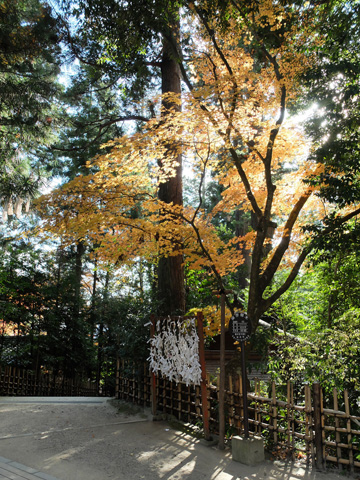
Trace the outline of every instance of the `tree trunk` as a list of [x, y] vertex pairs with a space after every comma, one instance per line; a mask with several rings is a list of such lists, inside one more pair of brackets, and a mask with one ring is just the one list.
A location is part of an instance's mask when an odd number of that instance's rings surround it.
[[[249, 279], [251, 268], [251, 250], [246, 248], [246, 246], [240, 246], [238, 243], [236, 247], [239, 252], [240, 250], [244, 258], [244, 263], [238, 270], [237, 274], [238, 284], [241, 289], [245, 289], [249, 283]], [[249, 231], [249, 227], [256, 229], [256, 218], [252, 211], [249, 219], [243, 210], [237, 209], [235, 213], [235, 222], [236, 220], [235, 235], [236, 237], [240, 237], [245, 236], [248, 231]]]
[[92, 290], [91, 299], [90, 322], [90, 334], [91, 340], [93, 343], [94, 338], [96, 321], [97, 309], [97, 282], [98, 278], [97, 273], [97, 255], [95, 255], [94, 262], [93, 279]]
[[[184, 277], [183, 256], [181, 252], [182, 247], [180, 244], [176, 247], [180, 254], [169, 257], [160, 257], [158, 267], [158, 292], [160, 307], [160, 315], [182, 314], [185, 312], [185, 296]], [[175, 54], [171, 45], [165, 38], [163, 41], [163, 52], [161, 72], [162, 74], [162, 94], [173, 92], [180, 95], [181, 91], [180, 68], [175, 58]], [[160, 200], [167, 203], [172, 203], [175, 205], [182, 205], [182, 159], [180, 154], [177, 159], [178, 165], [176, 168], [175, 175], [160, 185], [158, 195]], [[180, 110], [181, 107], [168, 101], [164, 100], [162, 104], [164, 111], [163, 115], [166, 116], [166, 111], [171, 108]], [[174, 28], [175, 38], [179, 33], [179, 23]]]
[[106, 320], [105, 318], [108, 307], [109, 286], [110, 278], [110, 274], [107, 270], [105, 281], [104, 291], [103, 295], [101, 312], [99, 317], [98, 332], [97, 341], [98, 339], [97, 359], [96, 382], [97, 387], [97, 391], [100, 392], [101, 381], [102, 373], [104, 358], [104, 324]]
[[76, 242], [75, 265], [75, 284], [74, 289], [75, 287], [74, 296], [74, 314], [75, 318], [78, 318], [80, 313], [81, 284], [82, 282], [82, 270], [83, 264], [82, 266], [83, 257], [85, 250], [84, 244], [80, 241]]

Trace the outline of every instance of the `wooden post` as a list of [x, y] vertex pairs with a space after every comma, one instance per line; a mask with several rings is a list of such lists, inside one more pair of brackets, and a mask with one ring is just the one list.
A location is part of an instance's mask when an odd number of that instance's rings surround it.
[[[239, 395], [240, 412], [241, 430], [244, 431], [244, 415], [243, 390], [243, 384], [242, 375], [238, 375]], [[240, 401], [241, 398], [241, 403]]]
[[192, 403], [191, 388], [189, 384], [187, 387], [187, 420], [190, 424], [191, 420], [191, 405]]
[[213, 293], [217, 295], [221, 294], [221, 320], [220, 343], [220, 375], [218, 388], [219, 390], [219, 440], [218, 449], [224, 449], [225, 447], [224, 441], [225, 437], [225, 381], [226, 377], [225, 366], [225, 308], [226, 294], [231, 293], [231, 290], [223, 290], [221, 291], [214, 291]]
[[353, 448], [352, 439], [351, 426], [350, 411], [348, 394], [348, 390], [344, 390], [344, 402], [345, 404], [346, 422], [347, 437], [348, 447], [349, 458], [350, 470], [351, 474], [354, 474], [354, 461]]
[[260, 383], [259, 379], [255, 379], [255, 383], [254, 388], [255, 393], [254, 412], [254, 431], [256, 435], [260, 435], [261, 434], [261, 430], [259, 424], [260, 420], [259, 407], [258, 409], [259, 404], [256, 400], [256, 397], [260, 396]]
[[202, 312], [197, 312], [197, 326], [199, 341], [199, 357], [201, 368], [201, 395], [202, 411], [204, 430], [204, 436], [206, 440], [210, 440], [209, 414], [208, 404], [207, 383], [206, 367], [205, 358], [204, 338], [203, 325], [203, 316]]
[[219, 393], [219, 441], [218, 448], [222, 450], [225, 448], [225, 383], [225, 320], [225, 293], [221, 291], [221, 324], [220, 347], [220, 370]]
[[[155, 416], [157, 412], [157, 401], [156, 394], [157, 396], [156, 387], [156, 376], [154, 372], [151, 372], [151, 389], [152, 415]], [[151, 318], [151, 328], [150, 326], [151, 331], [150, 332], [151, 338], [153, 338], [155, 334], [155, 324], [156, 320], [154, 315], [152, 315]]]
[[[339, 419], [337, 415], [335, 415], [335, 436], [336, 448], [336, 452], [338, 467], [340, 471], [342, 470], [342, 466], [339, 460], [340, 460], [341, 456], [341, 447], [339, 447], [339, 445], [341, 441], [341, 437], [338, 429], [339, 429], [340, 425], [339, 423]], [[333, 390], [333, 396], [334, 410], [338, 410], [339, 409], [338, 404], [338, 395], [337, 390], [335, 387]]]
[[237, 374], [234, 379], [234, 389], [235, 393], [234, 404], [234, 411], [235, 421], [236, 431], [236, 435], [240, 435], [241, 434], [242, 422], [242, 406], [240, 401], [241, 395], [241, 377]]
[[306, 447], [306, 451], [307, 455], [311, 455], [312, 460], [314, 466], [315, 464], [315, 456], [314, 445], [312, 421], [312, 413], [311, 394], [311, 390], [309, 384], [305, 384], [304, 388], [305, 398], [305, 415], [304, 419], [305, 423], [305, 431]]
[[148, 387], [148, 381], [147, 368], [146, 363], [144, 363], [143, 374], [143, 401], [142, 403], [145, 408], [147, 403]]
[[278, 414], [276, 395], [276, 386], [274, 380], [272, 383], [272, 402], [271, 400], [272, 408], [272, 417], [273, 433], [273, 437], [275, 446], [277, 446], [278, 442], [278, 431], [277, 412]]
[[233, 381], [233, 379], [231, 375], [229, 377], [229, 395], [230, 399], [229, 414], [229, 423], [231, 427], [234, 427], [235, 425], [235, 419], [234, 400]]
[[196, 418], [200, 418], [202, 417], [200, 405], [201, 405], [201, 393], [200, 388], [197, 384], [195, 387], [195, 408]]
[[294, 392], [293, 385], [288, 379], [287, 384], [287, 423], [286, 438], [287, 446], [288, 450], [292, 452], [292, 457], [294, 460], [295, 440], [295, 427]]
[[323, 448], [322, 435], [322, 410], [321, 393], [321, 389], [320, 384], [316, 382], [313, 385], [313, 394], [314, 416], [314, 421], [315, 443], [316, 454], [315, 461], [316, 469], [323, 470], [324, 466]]
[[132, 403], [136, 403], [136, 392], [137, 384], [135, 376], [135, 369], [133, 365], [132, 372]]
[[170, 382], [169, 382], [167, 378], [164, 378], [163, 381], [162, 399], [163, 413], [166, 414], [167, 412], [167, 389]]
[[120, 378], [119, 380], [120, 372], [120, 359], [121, 358], [117, 357], [116, 364], [116, 371], [115, 388], [115, 396], [118, 400], [119, 396], [119, 384]]
[[243, 386], [242, 384], [243, 398], [243, 404], [244, 424], [243, 422], [244, 428], [244, 437], [248, 439], [249, 437], [249, 427], [248, 410], [247, 391], [247, 387], [246, 380], [247, 382], [246, 369], [245, 344], [243, 340], [241, 343], [240, 341], [241, 347], [241, 356], [242, 380]]
[[182, 384], [180, 383], [179, 382], [177, 386], [178, 410], [178, 420], [181, 420], [182, 414]]

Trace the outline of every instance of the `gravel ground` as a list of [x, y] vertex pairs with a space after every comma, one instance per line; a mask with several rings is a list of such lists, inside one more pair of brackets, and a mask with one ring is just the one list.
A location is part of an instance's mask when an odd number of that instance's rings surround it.
[[153, 422], [148, 413], [114, 400], [91, 398], [0, 397], [0, 455], [63, 480], [158, 480], [181, 480], [185, 479], [202, 480], [337, 480], [345, 478], [334, 473], [320, 473], [300, 463], [266, 461], [256, 467], [246, 466], [232, 460], [230, 450], [221, 451], [215, 447], [204, 446], [200, 441], [182, 432], [162, 421]]

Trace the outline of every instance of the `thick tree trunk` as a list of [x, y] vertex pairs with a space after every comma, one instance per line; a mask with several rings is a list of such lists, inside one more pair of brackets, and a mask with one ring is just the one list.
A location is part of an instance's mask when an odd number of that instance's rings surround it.
[[[183, 314], [185, 311], [185, 296], [184, 277], [183, 256], [181, 252], [181, 244], [175, 245], [180, 254], [169, 257], [162, 257], [159, 259], [158, 272], [158, 291], [160, 307], [160, 315]], [[163, 53], [161, 73], [162, 73], [162, 93], [174, 92], [180, 95], [181, 89], [180, 68], [174, 57], [173, 48], [165, 38], [163, 44]], [[159, 192], [159, 199], [167, 203], [172, 203], [175, 205], [182, 205], [182, 159], [180, 154], [177, 159], [178, 166], [176, 168], [175, 175], [160, 185]], [[180, 110], [180, 106], [174, 104], [168, 101], [163, 101], [164, 117], [170, 108], [175, 108]], [[179, 28], [175, 27], [175, 34], [177, 35]]]

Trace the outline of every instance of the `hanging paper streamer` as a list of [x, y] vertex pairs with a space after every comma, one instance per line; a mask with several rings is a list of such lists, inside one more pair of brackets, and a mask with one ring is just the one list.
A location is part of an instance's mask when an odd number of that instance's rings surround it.
[[195, 319], [177, 320], [169, 318], [164, 321], [157, 320], [154, 336], [150, 340], [150, 355], [149, 360], [151, 370], [166, 377], [171, 381], [182, 382], [188, 385], [192, 384], [199, 385], [201, 381], [201, 368], [199, 360], [199, 340], [195, 324]]

